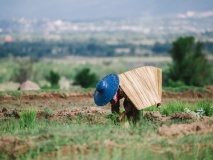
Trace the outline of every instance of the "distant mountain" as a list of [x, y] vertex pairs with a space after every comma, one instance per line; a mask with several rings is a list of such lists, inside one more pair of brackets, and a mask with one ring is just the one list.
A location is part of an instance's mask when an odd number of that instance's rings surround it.
[[75, 20], [90, 20], [108, 18], [141, 18], [161, 16], [165, 16], [181, 14], [185, 13], [190, 11], [201, 12], [213, 11], [213, 0], [180, 0], [176, 1], [172, 0], [0, 0], [0, 19], [20, 18], [23, 17], [31, 19], [34, 18], [38, 19], [47, 18], [52, 19]]

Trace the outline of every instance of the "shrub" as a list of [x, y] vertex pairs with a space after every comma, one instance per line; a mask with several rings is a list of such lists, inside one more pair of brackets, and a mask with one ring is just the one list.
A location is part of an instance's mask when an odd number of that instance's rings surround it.
[[174, 81], [171, 79], [168, 80], [168, 85], [172, 87], [180, 87], [185, 86], [184, 82], [179, 80], [178, 81]]
[[58, 84], [60, 79], [60, 75], [52, 70], [51, 70], [49, 74], [46, 78], [46, 80], [50, 82], [52, 87], [58, 87]]
[[73, 85], [80, 85], [84, 88], [95, 87], [96, 83], [98, 82], [98, 78], [97, 78], [96, 74], [92, 73], [90, 73], [90, 69], [89, 68], [85, 68], [81, 70], [76, 74], [76, 77], [75, 75], [74, 79]]

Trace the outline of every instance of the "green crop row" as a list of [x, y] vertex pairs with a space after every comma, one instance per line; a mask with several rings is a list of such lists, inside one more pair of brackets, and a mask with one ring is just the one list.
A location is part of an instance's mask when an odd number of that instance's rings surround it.
[[[142, 117], [138, 125], [134, 126], [125, 127], [125, 122], [119, 124], [115, 123], [115, 117], [109, 115], [97, 113], [91, 116], [83, 113], [78, 114], [73, 120], [68, 116], [61, 120], [48, 119], [44, 118], [38, 119], [37, 117], [38, 112], [35, 108], [18, 112], [19, 118], [12, 117], [0, 120], [0, 147], [4, 146], [4, 142], [7, 146], [0, 149], [0, 159], [101, 159], [105, 160], [112, 159], [208, 159], [213, 159], [212, 151], [213, 153], [212, 143], [213, 135], [212, 133], [200, 135], [187, 135], [180, 137], [162, 137], [157, 134], [159, 127], [163, 124], [154, 122]], [[160, 109], [158, 109], [154, 106], [144, 110], [147, 111], [158, 111], [162, 114], [166, 115], [170, 115], [178, 111], [183, 112], [187, 108], [194, 112], [198, 109], [203, 109], [206, 115], [211, 116], [213, 115], [212, 109], [213, 103], [211, 100], [203, 100], [192, 103], [193, 102], [169, 101], [162, 105]], [[53, 114], [51, 109], [44, 109], [43, 113], [49, 116]], [[185, 123], [181, 120], [180, 122], [174, 121], [171, 123]], [[3, 140], [7, 138], [7, 142]]]
[[[101, 124], [97, 125], [73, 124], [66, 125], [60, 124], [54, 124], [50, 127], [46, 124], [41, 128], [15, 132], [12, 135], [17, 138], [15, 142], [10, 142], [17, 146], [13, 147], [9, 145], [1, 151], [5, 151], [0, 154], [0, 159], [101, 159], [105, 160], [112, 159], [182, 159], [204, 159], [209, 160], [213, 158], [212, 153], [212, 141], [213, 137], [212, 133], [203, 135], [189, 135], [179, 138], [167, 138], [158, 136], [153, 126], [150, 122], [143, 120], [143, 125], [132, 128], [125, 128], [118, 126], [109, 124], [105, 125]], [[14, 150], [22, 149], [20, 153]], [[2, 135], [1, 140], [4, 139]], [[18, 146], [22, 146], [19, 149]]]

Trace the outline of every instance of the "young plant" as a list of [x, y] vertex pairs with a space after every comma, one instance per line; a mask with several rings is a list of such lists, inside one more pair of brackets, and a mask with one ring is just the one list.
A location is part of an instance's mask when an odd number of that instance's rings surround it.
[[33, 128], [35, 123], [35, 120], [37, 115], [37, 111], [32, 109], [31, 110], [23, 111], [19, 113], [20, 119], [20, 127], [23, 128], [27, 127], [28, 128]]
[[177, 102], [172, 101], [170, 102], [169, 102], [165, 105], [167, 106], [162, 106], [162, 109], [160, 111], [161, 114], [169, 116], [167, 115], [169, 115], [178, 111], [180, 112], [184, 112], [184, 107], [185, 109], [186, 104], [183, 104], [185, 103], [179, 101]]
[[43, 113], [44, 113], [49, 116], [52, 116], [53, 114], [51, 110], [49, 109], [44, 109]]
[[203, 109], [205, 111], [205, 115], [208, 116], [213, 116], [213, 104], [209, 101], [200, 101], [197, 103], [197, 107], [200, 109]]

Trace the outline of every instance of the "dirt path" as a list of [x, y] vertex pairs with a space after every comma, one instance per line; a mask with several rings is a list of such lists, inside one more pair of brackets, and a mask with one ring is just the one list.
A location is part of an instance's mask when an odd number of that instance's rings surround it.
[[[8, 103], [12, 103], [16, 102], [21, 103], [31, 102], [38, 101], [61, 101], [63, 100], [64, 102], [68, 101], [75, 102], [79, 102], [84, 101], [93, 100], [93, 95], [94, 91], [91, 91], [87, 93], [80, 93], [66, 92], [60, 91], [62, 92], [52, 92], [48, 91], [50, 92], [43, 92], [39, 93], [33, 92], [21, 92], [20, 95], [16, 96], [7, 95], [7, 94], [1, 97], [0, 98], [0, 104]], [[210, 86], [206, 88], [206, 91], [190, 90], [185, 91], [183, 92], [179, 92], [163, 91], [162, 96], [162, 102], [164, 102], [173, 99], [180, 99], [184, 100], [195, 99], [213, 99], [213, 86]]]

